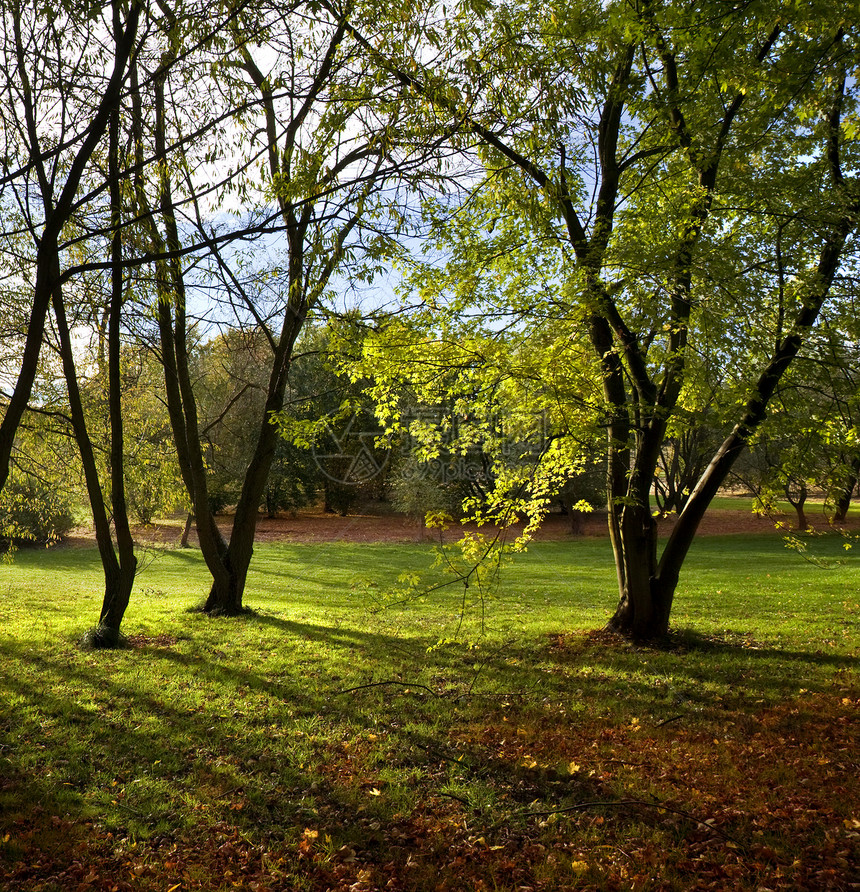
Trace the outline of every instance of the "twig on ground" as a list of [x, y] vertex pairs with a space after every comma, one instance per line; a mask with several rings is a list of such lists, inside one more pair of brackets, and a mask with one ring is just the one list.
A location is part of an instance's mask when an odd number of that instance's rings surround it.
[[439, 697], [443, 696], [438, 693], [428, 686], [421, 684], [404, 682], [393, 680], [385, 680], [361, 685], [335, 692], [335, 696], [342, 695], [376, 687], [387, 686], [399, 686], [404, 688], [425, 690], [435, 697]]
[[655, 727], [659, 728], [684, 718], [686, 717], [686, 714], [679, 714], [661, 721], [656, 724]]
[[654, 802], [632, 798], [620, 800], [597, 800], [578, 803], [572, 806], [544, 811], [525, 811], [514, 813], [520, 816], [529, 817], [540, 817], [586, 810], [591, 808], [608, 807], [622, 808], [633, 806], [644, 807], [674, 814], [686, 818], [701, 828], [706, 829], [734, 844], [740, 848], [746, 848], [743, 844], [731, 835], [710, 823], [702, 820], [689, 812], [666, 805], [658, 801]]

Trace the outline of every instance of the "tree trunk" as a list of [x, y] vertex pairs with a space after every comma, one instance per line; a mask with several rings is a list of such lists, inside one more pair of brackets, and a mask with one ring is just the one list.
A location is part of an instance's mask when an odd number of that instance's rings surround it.
[[607, 628], [638, 640], [649, 640], [663, 638], [668, 631], [674, 588], [662, 586], [657, 573], [657, 525], [647, 506], [627, 506], [622, 513], [621, 530], [615, 555], [620, 577], [624, 579], [615, 613], [609, 622]]
[[109, 130], [109, 188], [112, 216], [111, 261], [111, 291], [108, 320], [108, 347], [107, 351], [108, 399], [110, 430], [110, 472], [111, 502], [118, 557], [118, 575], [105, 595], [99, 625], [108, 630], [109, 644], [118, 644], [120, 626], [129, 602], [138, 565], [128, 515], [125, 486], [124, 430], [122, 409], [121, 320], [124, 301], [122, 261], [121, 178], [119, 158], [119, 112], [113, 110]]
[[860, 477], [860, 459], [855, 458], [852, 462], [850, 467], [851, 469], [847, 480], [841, 488], [836, 498], [835, 503], [834, 523], [843, 523], [845, 522], [855, 488]]
[[[661, 585], [657, 572], [658, 526], [651, 512], [650, 490], [656, 471], [665, 430], [665, 421], [655, 415], [637, 434], [637, 447], [634, 454], [627, 448], [619, 450], [624, 458], [622, 462], [615, 461], [614, 473], [617, 478], [613, 487], [617, 492], [624, 488], [624, 496], [609, 506], [613, 548], [619, 582], [619, 603], [606, 628], [639, 640], [657, 639], [667, 634], [674, 587], [667, 588]], [[610, 443], [610, 458], [615, 450]]]
[[195, 516], [193, 512], [188, 512], [180, 542], [180, 547], [185, 548], [189, 547], [189, 538], [190, 532]]
[[[186, 324], [186, 299], [182, 267], [178, 256], [180, 244], [173, 203], [169, 167], [163, 164], [159, 186], [159, 211], [167, 234], [162, 237], [146, 197], [143, 182], [135, 181], [135, 192], [158, 259], [156, 263], [157, 314], [164, 372], [166, 403], [182, 478], [192, 503], [201, 553], [213, 578], [213, 584], [225, 602], [229, 602], [230, 574], [224, 562], [227, 548], [210, 507], [206, 469], [200, 442], [196, 404], [189, 370]], [[155, 130], [156, 150], [160, 157], [167, 157], [165, 128], [166, 115], [163, 77], [154, 80]], [[133, 66], [131, 75], [136, 151], [139, 168], [143, 163], [142, 100], [138, 86], [137, 69]], [[173, 254], [168, 260], [163, 257], [169, 252]]]
[[797, 517], [797, 529], [803, 531], [808, 529], [808, 524], [805, 512], [805, 505], [808, 495], [808, 491], [805, 484], [800, 485], [796, 496], [792, 494], [790, 484], [785, 486], [786, 498], [795, 510]]
[[228, 579], [226, 584], [214, 581], [204, 608], [207, 613], [219, 615], [236, 615], [243, 611], [243, 598], [247, 574], [252, 559], [258, 515], [280, 434], [272, 418], [283, 409], [290, 363], [294, 346], [305, 320], [305, 308], [296, 309], [291, 303], [287, 309], [274, 355], [267, 393], [267, 399], [259, 425], [259, 434], [254, 453], [246, 469], [242, 491], [235, 511], [229, 544], [223, 558], [223, 565]]
[[[92, 643], [105, 647], [114, 647], [119, 643], [121, 623], [130, 598], [136, 572], [136, 559], [133, 554], [133, 544], [129, 555], [130, 533], [124, 543], [125, 547], [121, 550], [122, 561], [117, 557], [111, 534], [110, 521], [102, 489], [92, 443], [87, 430], [86, 419], [76, 373], [71, 339], [61, 293], [56, 288], [53, 298], [54, 311], [60, 342], [60, 349], [69, 402], [72, 424], [82, 463], [95, 529], [97, 544], [103, 568], [105, 582], [104, 599], [99, 621], [99, 629]], [[126, 517], [124, 526], [127, 533], [128, 525]]]
[[561, 499], [563, 509], [568, 518], [570, 535], [579, 536], [583, 535], [584, 529], [584, 519], [587, 513], [574, 508], [575, 503], [573, 495], [565, 494]]

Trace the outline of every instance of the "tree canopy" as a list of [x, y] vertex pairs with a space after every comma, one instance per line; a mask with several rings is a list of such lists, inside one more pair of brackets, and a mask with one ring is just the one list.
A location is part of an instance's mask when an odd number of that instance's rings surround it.
[[[558, 367], [583, 368], [586, 362], [600, 389], [593, 422], [605, 429], [608, 452], [608, 509], [621, 596], [612, 627], [640, 638], [665, 634], [680, 569], [705, 509], [760, 426], [781, 379], [808, 341], [823, 309], [837, 304], [831, 287], [838, 273], [852, 268], [857, 214], [856, 37], [842, 11], [823, 4], [726, 6], [642, 2], [537, 6], [465, 3], [448, 9], [429, 29], [424, 19], [411, 21], [423, 45], [412, 61], [379, 49], [379, 63], [409, 89], [437, 127], [440, 115], [448, 122], [468, 170], [456, 188], [429, 206], [438, 257], [419, 268], [412, 291], [431, 310], [416, 319], [417, 342], [437, 357], [440, 338], [464, 347], [461, 360], [468, 363], [473, 345], [448, 335], [468, 315], [491, 337], [514, 331], [541, 371], [518, 379], [551, 382]], [[709, 393], [697, 371], [703, 361], [722, 370], [722, 441], [689, 496], [677, 524], [659, 557], [650, 497], [662, 445], [678, 412], [693, 413]]]

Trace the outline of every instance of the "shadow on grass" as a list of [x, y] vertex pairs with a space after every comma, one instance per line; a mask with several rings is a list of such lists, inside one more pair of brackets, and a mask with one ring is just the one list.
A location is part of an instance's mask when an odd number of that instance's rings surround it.
[[552, 636], [543, 650], [549, 663], [564, 674], [576, 690], [615, 711], [647, 716], [657, 725], [682, 718], [719, 725], [726, 714], [753, 716], [766, 707], [784, 703], [808, 692], [825, 693], [833, 689], [834, 680], [842, 676], [848, 683], [860, 666], [860, 657], [848, 654], [782, 648], [757, 642], [744, 634], [709, 635], [690, 630], [678, 630], [667, 644], [660, 646], [638, 645], [604, 632]]
[[[486, 782], [520, 804], [559, 791], [539, 775], [500, 759], [491, 760], [479, 745], [450, 749], [445, 728], [454, 718], [458, 703], [474, 695], [474, 676], [464, 683], [465, 655], [453, 647], [426, 657], [426, 646], [413, 643], [399, 663], [391, 656], [404, 645], [398, 636], [306, 624], [260, 614], [241, 618], [312, 643], [331, 657], [331, 648], [343, 649], [360, 674], [345, 680], [325, 672], [326, 658], [269, 675], [244, 665], [240, 648], [231, 655], [185, 638], [174, 647], [154, 647], [88, 656], [87, 660], [35, 651], [22, 642], [0, 642], [0, 661], [17, 671], [0, 676], [5, 722], [0, 727], [0, 748], [8, 779], [0, 829], [18, 836], [36, 804], [58, 815], [99, 822], [108, 828], [146, 837], [199, 821], [225, 820], [251, 830], [304, 826], [324, 820], [344, 834], [355, 808], [382, 815], [405, 805], [367, 797], [366, 787], [378, 773], [381, 754], [357, 758], [339, 742], [369, 734], [374, 739], [385, 735], [385, 770], [421, 773], [430, 789], [453, 777], [459, 783]], [[483, 670], [494, 677], [493, 700], [511, 686], [524, 670], [508, 664], [504, 650], [485, 656]], [[437, 675], [436, 689], [420, 684], [410, 689], [406, 666], [416, 674], [428, 668]], [[422, 798], [420, 787], [397, 793], [415, 806]]]
[[[312, 685], [273, 683], [253, 672], [221, 665], [210, 655], [177, 653], [167, 649], [154, 649], [143, 657], [180, 666], [199, 683], [201, 678], [218, 693], [206, 703], [191, 699], [183, 705], [180, 691], [130, 687], [97, 663], [86, 669], [7, 643], [0, 644], [0, 657], [8, 667], [17, 664], [20, 672], [0, 678], [7, 721], [0, 728], [0, 750], [5, 758], [5, 775], [15, 780], [11, 789], [5, 791], [5, 822], [17, 812], [19, 818], [39, 803], [47, 803], [58, 812], [86, 818], [112, 812], [111, 822], [124, 823], [136, 833], [147, 834], [181, 824], [181, 814], [195, 809], [227, 814], [238, 792], [270, 811], [270, 799], [285, 820], [296, 809], [282, 791], [305, 789], [312, 783], [304, 766], [281, 754], [271, 772], [245, 771], [242, 762], [250, 757], [258, 764], [265, 754], [265, 730], [289, 733], [288, 715], [261, 717], [226, 713], [231, 696], [255, 690], [288, 699], [294, 716], [319, 715], [326, 704], [323, 695]], [[243, 729], [247, 734], [244, 747], [238, 744]]]
[[[526, 812], [525, 804], [541, 799], [540, 809], [575, 800], [608, 799], [624, 794], [603, 788], [598, 778], [562, 777], [527, 767], [452, 728], [487, 727], [516, 738], [516, 720], [558, 733], [578, 722], [625, 722], [632, 714], [657, 727], [683, 714], [696, 723], [720, 722], [723, 709], [752, 713], [764, 697], [774, 702], [796, 695], [799, 684], [823, 691], [834, 670], [857, 670], [860, 658], [841, 654], [793, 651], [685, 630], [676, 633], [672, 648], [609, 647], [585, 636], [510, 642], [478, 649], [449, 644], [427, 652], [433, 636], [411, 637], [338, 625], [304, 623], [259, 611], [237, 619], [208, 621], [168, 646], [147, 646], [106, 655], [34, 650], [29, 642], [1, 641], [0, 709], [0, 833], [18, 837], [37, 807], [55, 815], [93, 821], [119, 833], [148, 836], [205, 823], [226, 822], [258, 836], [299, 833], [304, 826], [323, 826], [338, 839], [348, 839], [357, 810], [385, 821], [418, 807], [428, 795], [441, 795], [477, 814], [491, 801], [496, 814]], [[222, 637], [220, 627], [271, 631], [263, 643], [278, 657], [267, 664], [248, 636]], [[49, 825], [39, 831], [52, 846]]]
[[689, 653], [702, 653], [708, 655], [723, 655], [731, 657], [738, 657], [742, 656], [751, 658], [789, 660], [793, 662], [844, 669], [860, 669], [860, 657], [846, 654], [830, 653], [820, 649], [809, 651], [792, 650], [759, 643], [744, 633], [728, 633], [732, 637], [702, 633], [692, 629], [681, 629], [672, 633], [668, 641], [656, 649], [681, 655]]
[[[0, 724], [1, 803], [0, 836], [14, 842], [0, 849], [0, 886], [4, 871], [19, 878], [33, 864], [36, 876], [57, 875], [73, 866], [85, 846], [101, 845], [118, 863], [135, 840], [162, 840], [209, 829], [214, 838], [228, 827], [267, 846], [295, 850], [306, 828], [316, 828], [337, 847], [352, 842], [380, 864], [406, 860], [406, 850], [398, 840], [425, 833], [422, 815], [466, 814], [468, 821], [492, 828], [503, 814], [505, 827], [524, 826], [536, 799], [552, 808], [573, 799], [617, 799], [596, 778], [558, 778], [489, 753], [479, 742], [452, 741], [446, 733], [454, 708], [451, 697], [419, 698], [407, 689], [371, 689], [351, 693], [336, 689], [322, 672], [314, 678], [300, 667], [271, 677], [204, 648], [185, 638], [174, 647], [155, 647], [79, 657], [33, 651], [22, 642], [0, 642], [0, 662], [17, 670], [0, 677], [2, 710]], [[342, 648], [397, 671], [386, 659], [395, 636], [305, 625], [267, 616], [262, 623], [314, 643]], [[399, 828], [395, 837], [378, 830], [381, 826]], [[437, 845], [445, 852], [447, 839], [440, 834]]]

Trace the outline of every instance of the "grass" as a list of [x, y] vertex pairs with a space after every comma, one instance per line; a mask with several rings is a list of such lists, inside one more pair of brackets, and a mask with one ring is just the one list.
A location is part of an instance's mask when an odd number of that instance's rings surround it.
[[[709, 512], [730, 511], [752, 511], [755, 499], [750, 495], [744, 494], [724, 495], [714, 497], [709, 506]], [[812, 496], [805, 502], [805, 511], [812, 522], [827, 527], [827, 518], [832, 516], [833, 508], [822, 496]], [[786, 516], [787, 520], [792, 523], [795, 521], [795, 510], [787, 500], [777, 499], [774, 505], [776, 511]], [[848, 510], [848, 517], [855, 518], [860, 514], [860, 506], [851, 503]]]
[[102, 579], [93, 549], [23, 551], [0, 574], [4, 621], [0, 655], [0, 888], [31, 890], [353, 889], [544, 889], [855, 889], [860, 825], [857, 782], [860, 602], [856, 584], [858, 558], [835, 537], [815, 540], [829, 570], [804, 561], [773, 536], [703, 538], [693, 549], [676, 598], [674, 645], [661, 649], [635, 647], [596, 633], [614, 607], [614, 573], [606, 541], [536, 544], [507, 571], [481, 614], [477, 604], [462, 626], [454, 618], [465, 592], [452, 587], [380, 610], [401, 575], [430, 562], [426, 548], [382, 545], [258, 546], [246, 601], [256, 611], [238, 619], [212, 619], [188, 610], [205, 595], [207, 575], [196, 551], [153, 551], [123, 625], [133, 647], [113, 652], [83, 651], [76, 642], [99, 613]]

